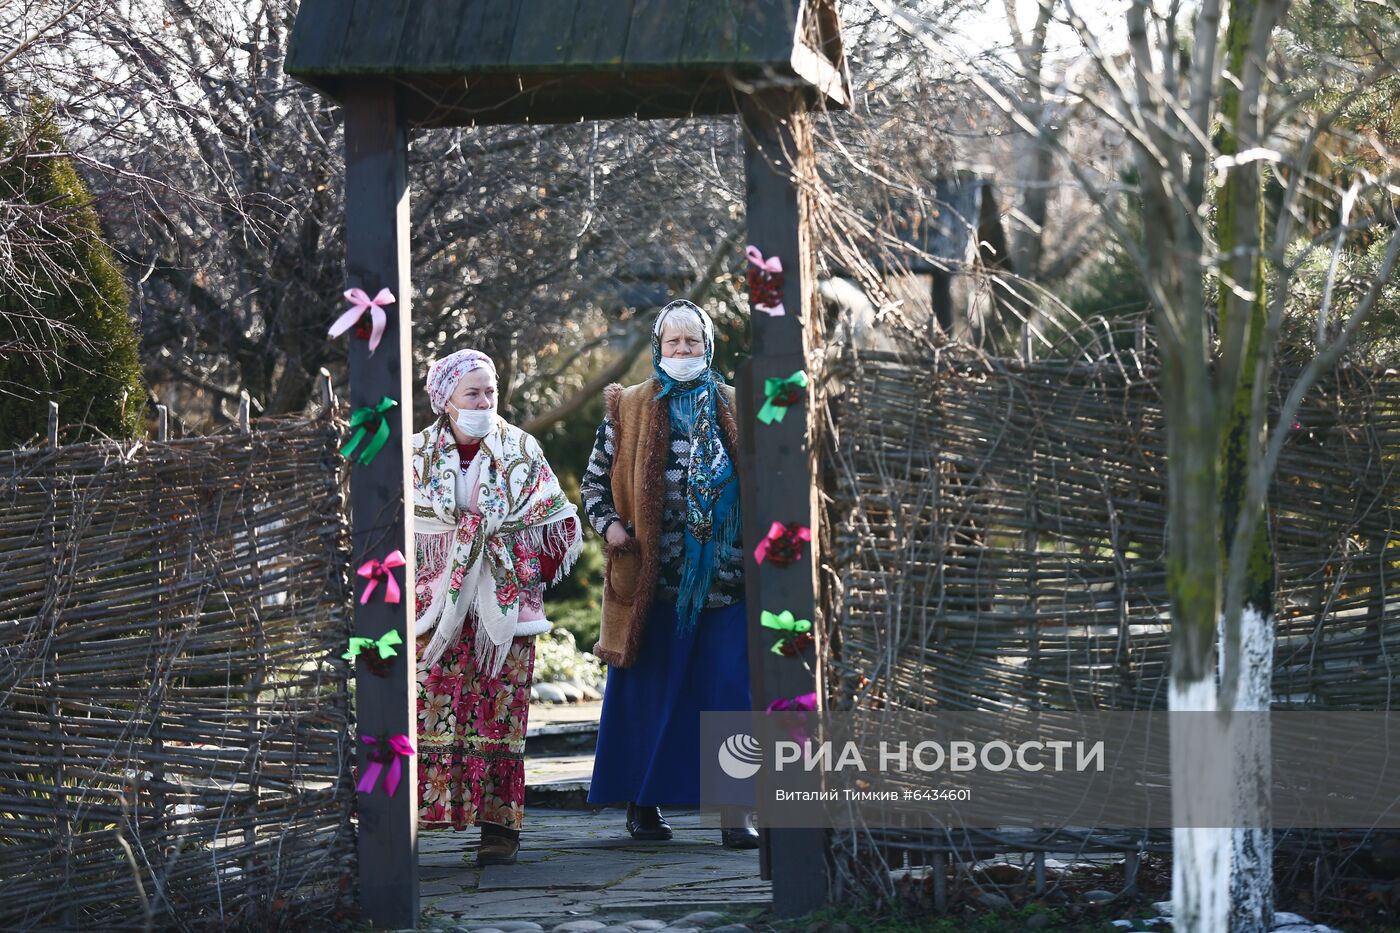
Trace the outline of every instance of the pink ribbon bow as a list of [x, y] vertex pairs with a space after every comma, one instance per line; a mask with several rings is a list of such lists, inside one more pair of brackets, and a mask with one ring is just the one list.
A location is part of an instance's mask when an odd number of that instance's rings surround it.
[[387, 323], [387, 318], [383, 306], [394, 303], [396, 299], [388, 288], [383, 288], [371, 299], [363, 289], [357, 287], [348, 289], [344, 293], [345, 298], [351, 302], [351, 308], [344, 312], [334, 323], [329, 330], [329, 336], [335, 337], [345, 332], [362, 318], [366, 311], [370, 312], [372, 324], [369, 340], [369, 350], [372, 355], [380, 342]]
[[750, 288], [756, 308], [774, 317], [787, 314], [780, 297], [783, 285], [781, 258], [775, 255], [765, 259], [759, 249], [752, 245], [748, 245], [745, 250], [750, 263], [756, 268], [750, 272], [749, 280]]
[[402, 768], [401, 758], [415, 755], [415, 750], [407, 735], [401, 734], [387, 738], [387, 743], [383, 746], [375, 736], [361, 736], [361, 741], [371, 747], [367, 754], [369, 763], [357, 785], [357, 792], [372, 793], [386, 764], [390, 765], [384, 781], [384, 790], [388, 796], [394, 796], [401, 778]]
[[749, 244], [746, 248], [746, 255], [754, 265], [768, 272], [781, 273], [782, 269], [781, 259], [775, 255], [765, 259], [758, 248]]
[[357, 571], [358, 575], [369, 580], [360, 600], [361, 605], [367, 604], [380, 580], [385, 581], [386, 589], [384, 600], [387, 603], [398, 604], [401, 600], [401, 589], [394, 575], [389, 571], [393, 568], [406, 566], [406, 559], [402, 552], [396, 549], [380, 561], [372, 559], [365, 562]]
[[775, 557], [775, 563], [789, 563], [801, 557], [801, 546], [795, 542], [811, 542], [811, 528], [794, 524], [790, 526], [778, 521], [774, 521], [765, 537], [756, 547], [754, 551], [756, 562], [762, 564], [768, 556], [770, 548], [781, 542], [787, 546], [783, 549], [792, 553], [784, 553], [782, 562]]

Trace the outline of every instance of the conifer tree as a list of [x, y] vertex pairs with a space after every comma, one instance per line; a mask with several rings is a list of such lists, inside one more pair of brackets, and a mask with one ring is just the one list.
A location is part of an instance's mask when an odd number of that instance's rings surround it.
[[0, 389], [0, 448], [11, 448], [34, 440], [46, 430], [50, 400], [59, 403], [61, 435], [68, 442], [104, 435], [121, 438], [134, 436], [141, 428], [146, 393], [138, 358], [138, 340], [128, 313], [130, 294], [116, 255], [103, 239], [89, 192], [73, 165], [49, 108], [39, 104], [27, 120], [11, 124], [0, 118], [0, 201], [20, 206], [32, 233], [24, 242], [29, 246], [12, 259], [19, 275], [0, 279]]

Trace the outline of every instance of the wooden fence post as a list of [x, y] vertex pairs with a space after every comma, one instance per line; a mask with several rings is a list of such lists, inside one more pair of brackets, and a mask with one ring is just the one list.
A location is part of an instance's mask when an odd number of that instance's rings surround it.
[[[766, 257], [779, 257], [783, 266], [785, 316], [772, 317], [755, 309], [752, 314], [752, 357], [741, 369], [738, 388], [741, 443], [741, 477], [751, 684], [755, 710], [764, 710], [772, 700], [816, 690], [815, 652], [807, 650], [800, 659], [776, 655], [770, 650], [777, 633], [761, 628], [761, 611], [790, 611], [798, 618], [815, 619], [816, 534], [801, 562], [785, 567], [754, 561], [753, 550], [774, 521], [812, 526], [812, 479], [808, 459], [806, 402], [793, 406], [783, 420], [766, 425], [756, 419], [767, 377], [785, 378], [806, 369], [806, 338], [815, 306], [814, 260], [793, 162], [799, 153], [798, 120], [805, 119], [799, 94], [786, 90], [767, 90], [743, 97], [741, 112], [745, 139], [748, 241]], [[822, 907], [828, 898], [825, 829], [764, 829], [760, 866], [773, 885], [773, 906], [777, 916], [794, 916]], [[771, 789], [759, 782], [759, 821], [762, 826], [765, 794], [771, 799]]]
[[[406, 140], [392, 83], [378, 80], [348, 87], [343, 101], [346, 147], [346, 261], [349, 283], [373, 295], [386, 286], [397, 299], [387, 310], [387, 327], [373, 357], [366, 341], [348, 335], [351, 410], [375, 406], [386, 397], [398, 404], [383, 416], [390, 429], [389, 441], [369, 463], [354, 462], [351, 468], [352, 568], [401, 550], [408, 563], [401, 571], [405, 597], [397, 604], [384, 602], [382, 586], [369, 603], [354, 602], [355, 636], [377, 638], [396, 629], [404, 642], [386, 677], [373, 675], [361, 654], [356, 671], [356, 719], [361, 737], [375, 737], [382, 743], [392, 736], [405, 735], [416, 745], [416, 709], [412, 514], [404, 499], [411, 480], [409, 450], [412, 404], [411, 308]], [[381, 928], [412, 929], [418, 920], [416, 760], [405, 760], [403, 778], [392, 798], [381, 787], [358, 796], [359, 902], [366, 918]], [[361, 774], [366, 766], [366, 745], [360, 742], [357, 754]]]
[[[73, 846], [70, 799], [66, 791], [65, 747], [62, 720], [63, 712], [60, 691], [59, 657], [56, 645], [58, 634], [58, 619], [54, 617], [52, 630], [47, 635], [43, 679], [49, 697], [47, 706], [53, 766], [52, 775], [56, 808], [54, 829], [56, 853], [61, 856], [64, 885], [71, 882]], [[50, 556], [49, 560], [51, 580], [58, 581], [62, 562], [57, 501], [61, 466], [54, 457], [49, 472], [49, 500], [46, 527]], [[57, 402], [50, 401], [48, 407], [47, 438], [50, 451], [56, 453], [58, 445], [59, 409]], [[76, 912], [70, 904], [61, 909], [62, 922], [69, 927], [76, 926]]]
[[[259, 594], [249, 621], [250, 630], [244, 636], [253, 649], [253, 669], [244, 685], [248, 706], [249, 732], [260, 744], [262, 729], [260, 696], [266, 681], [266, 635], [262, 613], [262, 598]], [[249, 562], [252, 591], [261, 594], [263, 581], [262, 572], [263, 559], [259, 552], [257, 521], [257, 483], [247, 482], [243, 489], [242, 517], [249, 548]], [[255, 765], [249, 778], [247, 808], [245, 812], [244, 842], [248, 852], [243, 862], [243, 870], [251, 875], [258, 870], [257, 839], [261, 766]], [[240, 393], [238, 416], [239, 431], [248, 442], [250, 475], [257, 465], [252, 461], [254, 445], [251, 434], [249, 393], [245, 390]], [[264, 753], [257, 747], [253, 757], [254, 762]]]
[[321, 395], [322, 409], [319, 416], [328, 418], [333, 417], [336, 401], [331, 373], [323, 366], [319, 371], [319, 377], [321, 388]]
[[[160, 840], [166, 824], [167, 796], [165, 761], [164, 727], [162, 713], [168, 674], [165, 652], [169, 644], [167, 628], [169, 622], [164, 589], [169, 565], [162, 560], [163, 540], [157, 538], [152, 545], [155, 551], [151, 565], [153, 580], [153, 598], [149, 671], [150, 685], [147, 701], [149, 706], [150, 774], [149, 786], [152, 800], [152, 817], [148, 825], [151, 839]], [[163, 445], [169, 441], [169, 410], [165, 404], [157, 404], [157, 442]], [[149, 502], [149, 513], [152, 522], [158, 524], [165, 504], [158, 481], [152, 487]], [[151, 876], [154, 902], [159, 903], [166, 901], [166, 876], [154, 867]], [[161, 453], [162, 463], [170, 456], [167, 449]], [[138, 795], [136, 824], [140, 832]]]

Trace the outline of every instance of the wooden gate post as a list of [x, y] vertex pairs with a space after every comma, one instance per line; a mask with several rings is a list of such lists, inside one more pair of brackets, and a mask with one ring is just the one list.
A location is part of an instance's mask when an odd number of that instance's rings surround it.
[[[807, 445], [807, 404], [794, 405], [782, 421], [764, 425], [756, 419], [767, 377], [786, 378], [805, 368], [805, 337], [815, 305], [814, 259], [792, 160], [799, 150], [793, 132], [803, 104], [798, 94], [789, 90], [765, 90], [743, 98], [741, 109], [746, 151], [748, 241], [766, 257], [779, 257], [784, 271], [784, 317], [752, 310], [752, 358], [741, 367], [738, 384], [742, 444], [741, 473], [751, 685], [755, 710], [764, 710], [772, 700], [815, 691], [815, 653], [809, 649], [801, 660], [774, 654], [770, 650], [777, 633], [761, 628], [761, 611], [790, 611], [798, 618], [815, 618], [815, 535], [802, 561], [787, 567], [756, 563], [752, 552], [774, 521], [812, 525], [812, 488]], [[821, 907], [828, 901], [825, 829], [764, 829], [760, 870], [773, 884], [773, 907], [778, 916], [796, 916]], [[766, 787], [759, 781], [759, 822], [763, 823]]]
[[[404, 598], [397, 604], [385, 602], [382, 584], [368, 603], [354, 605], [354, 634], [376, 639], [395, 629], [404, 641], [385, 678], [370, 673], [363, 654], [356, 661], [356, 717], [359, 736], [387, 737], [406, 735], [416, 745], [416, 713], [412, 513], [404, 504], [411, 479], [409, 449], [412, 409], [411, 307], [406, 137], [390, 82], [372, 82], [348, 88], [344, 98], [346, 153], [346, 261], [349, 286], [363, 288], [371, 296], [388, 286], [397, 300], [387, 308], [387, 327], [373, 356], [369, 355], [367, 341], [348, 335], [351, 410], [377, 405], [385, 396], [399, 403], [384, 416], [391, 432], [387, 443], [371, 462], [351, 464], [352, 568], [401, 550], [408, 564], [401, 569]], [[380, 928], [413, 929], [418, 921], [416, 759], [401, 759], [403, 776], [392, 798], [384, 790], [382, 777], [373, 792], [357, 794], [359, 897], [364, 916]], [[367, 745], [357, 741], [358, 774], [365, 773]], [[360, 593], [365, 582], [354, 577], [354, 592]]]

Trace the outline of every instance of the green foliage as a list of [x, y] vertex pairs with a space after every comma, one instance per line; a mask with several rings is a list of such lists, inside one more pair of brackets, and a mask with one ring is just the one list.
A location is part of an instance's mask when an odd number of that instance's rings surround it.
[[1101, 257], [1090, 265], [1067, 296], [1067, 304], [1083, 317], [1101, 316], [1106, 317], [1138, 314], [1148, 309], [1149, 301], [1140, 272], [1133, 259], [1115, 242], [1110, 242]]
[[547, 615], [555, 626], [569, 631], [582, 650], [590, 650], [597, 642], [600, 633], [601, 605], [598, 597], [586, 596], [577, 598], [547, 603]]
[[[1283, 72], [1280, 92], [1295, 100], [1320, 132], [1302, 176], [1292, 172], [1302, 191], [1295, 208], [1304, 219], [1305, 235], [1321, 235], [1339, 222], [1339, 195], [1356, 182], [1386, 177], [1394, 167], [1389, 148], [1400, 120], [1400, 75], [1395, 70], [1397, 17], [1394, 4], [1371, 4], [1345, 0], [1299, 0], [1289, 5], [1279, 36], [1280, 53], [1290, 64]], [[1391, 195], [1383, 187], [1359, 198], [1349, 217], [1353, 225], [1367, 219], [1379, 221], [1374, 227], [1350, 231], [1346, 241], [1349, 250], [1361, 251], [1377, 240], [1385, 240], [1393, 229]], [[1282, 202], [1283, 184], [1275, 183], [1272, 193], [1275, 200]], [[1327, 124], [1317, 124], [1325, 116]]]
[[556, 627], [568, 630], [581, 649], [590, 649], [596, 644], [600, 628], [601, 602], [604, 560], [599, 540], [590, 531], [586, 537], [583, 552], [566, 580], [546, 591], [546, 613]]
[[[1108, 238], [1100, 256], [1087, 264], [1061, 297], [1079, 315], [1086, 318], [1098, 316], [1109, 318], [1126, 315], [1139, 315], [1149, 307], [1149, 300], [1140, 270], [1132, 257], [1115, 238]], [[1141, 242], [1141, 207], [1137, 197], [1126, 197], [1122, 204], [1122, 216], [1134, 242]], [[1120, 167], [1119, 172], [1123, 185], [1131, 187], [1137, 184], [1136, 168], [1130, 164]]]
[[[546, 614], [556, 628], [537, 639], [535, 682], [559, 679], [572, 680], [597, 687], [604, 677], [604, 665], [597, 658], [581, 653], [596, 645], [600, 629], [603, 570], [603, 557], [599, 540], [587, 531], [583, 551], [568, 577], [557, 586], [547, 589], [545, 596]], [[577, 501], [577, 485], [569, 494]]]
[[1281, 40], [1294, 61], [1286, 91], [1311, 95], [1307, 108], [1319, 114], [1338, 110], [1335, 122], [1319, 141], [1318, 156], [1312, 168], [1336, 182], [1351, 171], [1368, 170], [1382, 176], [1388, 171], [1389, 161], [1373, 141], [1393, 139], [1396, 125], [1400, 122], [1400, 78], [1393, 66], [1376, 68], [1395, 59], [1396, 12], [1393, 5], [1359, 3], [1352, 0], [1300, 0], [1290, 5]]
[[[583, 550], [567, 578], [546, 590], [546, 599], [550, 607], [552, 619], [555, 606], [560, 603], [573, 603], [583, 601], [596, 608], [600, 607], [604, 563], [600, 539], [589, 530], [585, 534]], [[577, 488], [571, 489], [566, 489], [573, 501], [578, 503]]]
[[[128, 314], [130, 295], [115, 254], [104, 241], [90, 195], [70, 160], [58, 154], [66, 150], [48, 107], [39, 106], [24, 124], [11, 125], [0, 118], [0, 201], [24, 205], [30, 215], [42, 218], [40, 245], [15, 257], [18, 276], [0, 281], [0, 344], [11, 349], [0, 357], [0, 447], [15, 447], [45, 433], [50, 400], [58, 402], [62, 423], [78, 425], [64, 434], [67, 440], [83, 440], [99, 433], [124, 439], [138, 434], [146, 394], [137, 355], [138, 341]], [[35, 333], [57, 334], [55, 347], [36, 346]]]
[[[1318, 313], [1321, 307], [1333, 250], [1328, 245], [1313, 250], [1303, 259], [1291, 281], [1284, 330], [1282, 351], [1286, 361], [1297, 363], [1312, 352], [1315, 345]], [[1348, 351], [1347, 360], [1358, 365], [1390, 366], [1400, 355], [1400, 277], [1392, 275], [1382, 286], [1376, 302]], [[1375, 281], [1386, 247], [1385, 240], [1373, 240], [1368, 245], [1345, 245], [1339, 255], [1330, 300], [1328, 339], [1332, 338]], [[1290, 252], [1289, 263], [1297, 262], [1307, 244], [1298, 242]]]
[[570, 681], [600, 689], [605, 676], [605, 668], [601, 661], [592, 655], [581, 653], [572, 633], [567, 628], [557, 627], [537, 637], [533, 680], [537, 683], [557, 681]]

